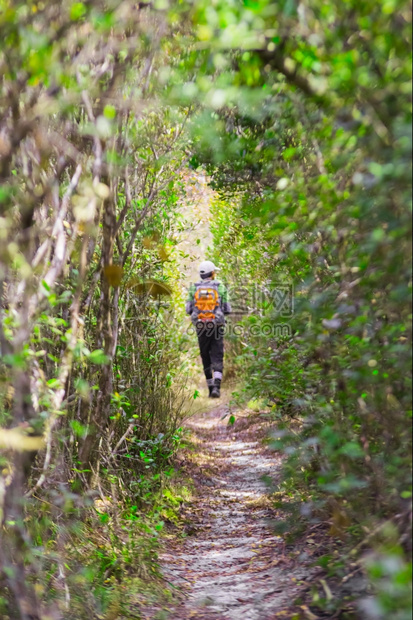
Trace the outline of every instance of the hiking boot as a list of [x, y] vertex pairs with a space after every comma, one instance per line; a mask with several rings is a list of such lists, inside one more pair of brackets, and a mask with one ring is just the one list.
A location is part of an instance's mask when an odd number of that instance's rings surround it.
[[211, 395], [213, 388], [215, 384], [213, 377], [206, 379], [206, 382], [208, 390], [208, 397], [211, 397]]
[[216, 385], [215, 384], [212, 388], [210, 395], [211, 398], [219, 398], [220, 396], [220, 387]]
[[211, 397], [214, 398], [218, 398], [220, 397], [220, 393], [221, 379], [219, 378], [215, 378], [213, 387], [211, 393]]

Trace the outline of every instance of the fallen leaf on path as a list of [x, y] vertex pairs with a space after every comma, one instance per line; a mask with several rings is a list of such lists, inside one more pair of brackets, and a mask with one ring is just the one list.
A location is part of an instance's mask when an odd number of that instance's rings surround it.
[[299, 607], [303, 610], [306, 620], [319, 620], [319, 617], [312, 613], [308, 607], [304, 605]]

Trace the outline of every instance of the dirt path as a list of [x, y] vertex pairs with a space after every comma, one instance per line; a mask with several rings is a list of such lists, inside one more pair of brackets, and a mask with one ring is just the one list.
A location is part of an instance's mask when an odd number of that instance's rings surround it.
[[274, 517], [262, 477], [266, 475], [274, 476], [279, 465], [278, 457], [262, 447], [263, 428], [258, 416], [238, 418], [233, 428], [228, 425], [228, 417], [221, 419], [227, 412], [227, 407], [223, 404], [205, 413], [192, 418], [188, 425], [192, 429], [196, 450], [186, 464], [197, 486], [197, 495], [194, 502], [184, 508], [184, 517], [189, 521], [186, 529], [187, 537], [183, 540], [172, 540], [161, 558], [161, 565], [166, 577], [180, 594], [181, 602], [167, 617], [171, 620], [185, 620], [189, 618], [204, 620], [268, 620], [278, 618], [291, 618], [291, 603], [298, 594], [298, 582], [309, 577], [308, 571], [295, 569], [292, 577], [282, 539], [274, 535], [268, 521]]
[[[276, 476], [280, 463], [276, 455], [264, 449], [261, 440], [265, 433], [262, 420], [257, 414], [250, 417], [238, 415], [234, 426], [228, 426], [229, 415], [227, 406], [223, 400], [213, 409], [209, 400], [204, 412], [191, 418], [187, 425], [192, 432], [193, 452], [188, 451], [181, 465], [183, 476], [192, 478], [196, 487], [196, 495], [192, 502], [182, 506], [182, 519], [186, 522], [184, 539], [172, 532], [163, 554], [159, 558], [161, 571], [175, 594], [177, 604], [166, 609], [152, 609], [144, 619], [185, 620], [192, 618], [203, 620], [268, 620], [292, 618], [292, 603], [300, 589], [299, 581], [309, 577], [309, 572], [296, 567], [291, 575], [291, 558], [286, 558], [283, 540], [275, 535], [269, 521], [276, 518], [267, 494], [267, 488], [262, 480], [263, 476]], [[209, 208], [213, 195], [203, 176], [196, 173], [188, 173], [184, 180], [188, 198], [181, 208], [182, 215], [191, 223], [180, 238], [182, 284], [186, 286], [198, 279], [197, 268], [200, 261], [209, 257], [208, 248], [213, 242], [209, 226], [210, 214]], [[194, 385], [202, 393], [205, 389], [201, 368]]]
[[206, 177], [201, 173], [193, 171], [185, 171], [182, 175], [182, 180], [185, 186], [185, 199], [180, 206], [180, 212], [186, 221], [186, 226], [179, 237], [179, 249], [182, 253], [179, 262], [183, 278], [182, 284], [186, 287], [191, 283], [199, 280], [198, 268], [201, 261], [212, 258], [209, 251], [213, 244], [213, 239], [210, 227], [210, 204], [214, 197], [214, 191], [208, 186]]

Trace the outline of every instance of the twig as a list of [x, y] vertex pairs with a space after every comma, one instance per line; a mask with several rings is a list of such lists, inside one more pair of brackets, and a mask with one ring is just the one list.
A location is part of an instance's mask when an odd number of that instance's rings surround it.
[[344, 576], [341, 581], [342, 584], [346, 583], [348, 581], [363, 568], [360, 564], [354, 571], [353, 571]]
[[346, 558], [356, 555], [359, 550], [372, 538], [383, 529], [388, 525], [394, 521], [395, 517], [387, 520], [379, 525], [375, 528], [359, 543], [344, 556]]
[[318, 523], [310, 527], [307, 531], [311, 531], [320, 527], [324, 525], [329, 525], [329, 523], [328, 521], [325, 521]]
[[62, 562], [60, 558], [59, 559], [58, 563], [59, 573], [59, 578], [62, 580], [65, 593], [65, 606], [66, 610], [70, 610], [70, 602], [71, 600], [69, 588], [66, 579], [63, 562]]
[[50, 286], [55, 282], [57, 276], [65, 263], [66, 257], [66, 237], [63, 225], [63, 220], [68, 209], [69, 201], [79, 182], [82, 171], [82, 167], [79, 163], [64, 196], [61, 203], [61, 207], [53, 227], [51, 237], [56, 236], [56, 240], [52, 265], [48, 272], [44, 277], [44, 281]]
[[180, 575], [176, 575], [171, 569], [164, 566], [162, 568], [162, 571], [166, 571], [165, 570], [169, 572], [174, 576], [184, 580], [188, 582], [189, 583], [193, 583], [185, 577], [184, 577]]
[[115, 453], [116, 455], [117, 450], [136, 425], [135, 423], [130, 423], [126, 431], [119, 441], [117, 443], [115, 447], [111, 453], [110, 457], [114, 459]]

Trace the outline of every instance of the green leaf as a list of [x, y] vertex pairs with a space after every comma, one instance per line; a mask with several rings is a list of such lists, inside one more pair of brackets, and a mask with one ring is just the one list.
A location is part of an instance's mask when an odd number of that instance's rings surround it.
[[60, 382], [57, 378], [53, 378], [47, 381], [47, 383], [48, 387], [52, 389], [60, 387]]
[[101, 349], [97, 349], [97, 350], [92, 351], [88, 357], [89, 362], [93, 364], [100, 365], [102, 365], [108, 363], [109, 359]]
[[70, 18], [72, 21], [76, 21], [81, 19], [86, 13], [86, 6], [81, 2], [76, 2], [71, 6], [70, 11]]
[[79, 421], [75, 420], [71, 420], [70, 424], [72, 429], [74, 432], [78, 437], [84, 438], [88, 435], [87, 427], [81, 424]]
[[348, 442], [340, 448], [339, 453], [347, 456], [352, 459], [363, 458], [365, 455], [364, 451], [358, 443], [354, 441]]
[[47, 297], [49, 297], [51, 292], [51, 288], [45, 280], [42, 280], [41, 284], [43, 288], [43, 294]]
[[2, 359], [4, 363], [16, 368], [24, 368], [25, 364], [25, 357], [22, 353], [19, 353], [15, 354], [8, 354], [4, 355]]
[[104, 109], [103, 113], [106, 118], [112, 120], [116, 117], [116, 109], [113, 105], [107, 104], [104, 108]]

